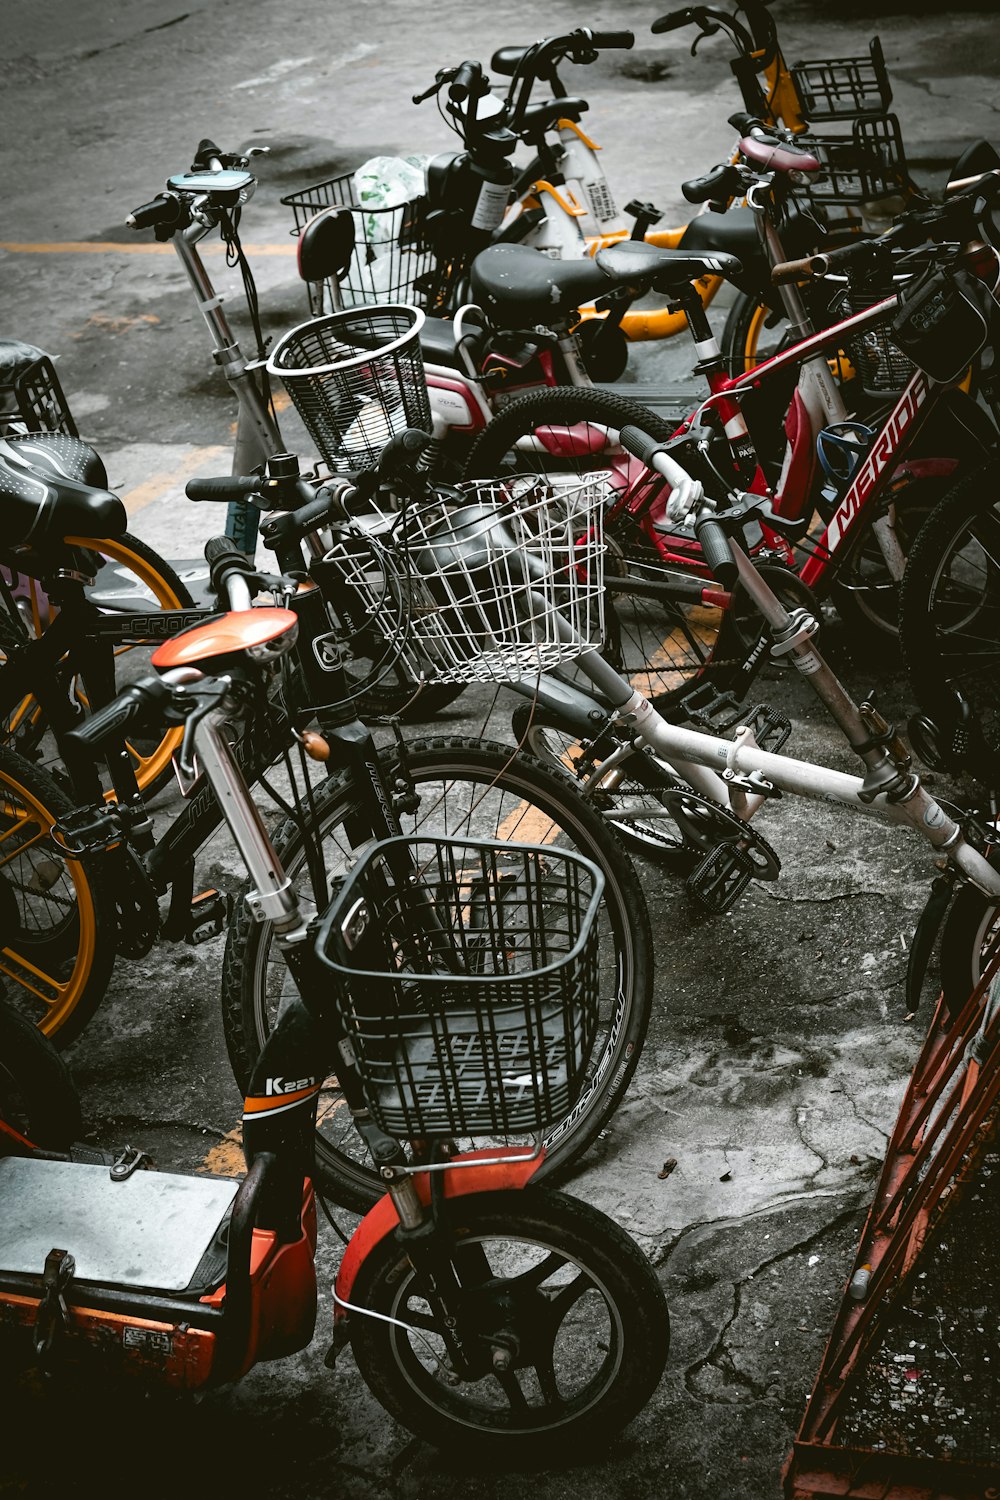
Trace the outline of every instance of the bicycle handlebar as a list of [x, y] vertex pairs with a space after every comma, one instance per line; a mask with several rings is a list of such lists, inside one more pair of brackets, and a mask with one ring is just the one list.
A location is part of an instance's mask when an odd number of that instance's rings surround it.
[[142, 229], [164, 224], [172, 224], [177, 222], [181, 213], [181, 203], [175, 195], [163, 193], [153, 200], [142, 205], [130, 213], [125, 221], [127, 228]]
[[729, 162], [718, 166], [702, 176], [682, 183], [681, 190], [685, 200], [691, 203], [698, 203], [715, 200], [727, 200], [735, 195], [740, 186], [740, 169]]
[[260, 492], [263, 482], [260, 476], [237, 476], [193, 478], [185, 485], [185, 494], [188, 499], [197, 502], [228, 502], [245, 500]]
[[590, 43], [596, 50], [630, 50], [634, 45], [635, 39], [634, 32], [627, 30], [613, 31], [590, 32]]
[[702, 550], [704, 561], [713, 577], [727, 592], [735, 585], [738, 575], [738, 570], [726, 532], [714, 516], [707, 514], [695, 520], [694, 529]]
[[110, 703], [90, 714], [84, 722], [68, 732], [66, 738], [72, 745], [96, 758], [107, 746], [121, 741], [129, 728], [144, 724], [154, 727], [161, 727], [164, 701], [169, 695], [169, 689], [159, 678], [149, 677], [129, 685]]
[[471, 95], [480, 93], [484, 78], [481, 63], [474, 61], [465, 61], [458, 66], [448, 88], [449, 98], [458, 103], [464, 102]]
[[663, 34], [674, 30], [681, 29], [691, 24], [695, 24], [697, 20], [695, 8], [687, 7], [682, 10], [666, 14], [653, 22], [650, 29], [653, 34]]

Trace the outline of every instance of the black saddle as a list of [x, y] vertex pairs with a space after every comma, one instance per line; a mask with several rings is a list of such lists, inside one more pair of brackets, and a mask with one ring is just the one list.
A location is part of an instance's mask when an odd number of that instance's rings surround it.
[[[738, 284], [771, 290], [770, 268], [761, 246], [753, 211], [746, 206], [735, 206], [724, 214], [710, 212], [697, 215], [688, 224], [678, 244], [678, 249], [688, 252], [720, 251], [738, 258], [743, 265], [743, 280]], [[782, 244], [789, 259], [803, 256], [818, 249], [826, 235], [815, 220], [792, 209], [786, 215], [781, 227]]]
[[741, 262], [734, 256], [723, 252], [660, 248], [642, 241], [622, 240], [599, 251], [595, 258], [602, 272], [615, 283], [646, 286], [667, 293], [685, 283], [710, 274], [732, 279], [739, 276], [742, 270]]
[[3, 545], [28, 544], [34, 549], [61, 543], [68, 535], [96, 539], [123, 535], [127, 528], [127, 516], [121, 500], [107, 489], [107, 476], [103, 463], [95, 450], [79, 439], [57, 434], [32, 434], [0, 441], [0, 503], [3, 509]]
[[566, 97], [553, 98], [530, 106], [525, 110], [521, 120], [521, 134], [528, 140], [555, 127], [560, 119], [569, 119], [579, 122], [580, 116], [589, 109], [587, 101], [579, 97]]
[[491, 70], [504, 76], [512, 76], [525, 54], [530, 49], [526, 47], [504, 47], [495, 51], [491, 59]]
[[530, 247], [516, 244], [498, 244], [483, 250], [473, 261], [470, 277], [472, 299], [485, 310], [495, 325], [506, 328], [549, 327], [566, 323], [582, 305], [610, 290], [609, 278], [592, 259], [557, 261]]

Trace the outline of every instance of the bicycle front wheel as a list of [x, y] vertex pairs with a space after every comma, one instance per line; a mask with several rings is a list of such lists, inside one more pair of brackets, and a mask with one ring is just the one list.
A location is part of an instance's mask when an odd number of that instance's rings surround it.
[[[585, 1091], [569, 1115], [548, 1129], [546, 1160], [539, 1175], [561, 1172], [587, 1148], [610, 1117], [636, 1067], [649, 1020], [652, 984], [652, 939], [644, 896], [631, 862], [602, 818], [565, 778], [499, 744], [460, 738], [443, 738], [413, 743], [406, 749], [405, 766], [387, 758], [387, 782], [410, 778], [420, 806], [400, 816], [403, 834], [424, 837], [463, 836], [569, 848], [593, 860], [605, 874], [605, 892], [598, 918], [601, 960], [599, 1032]], [[292, 983], [269, 924], [255, 923], [244, 900], [229, 934], [223, 968], [223, 1020], [230, 1058], [240, 1087], [245, 1090], [254, 1065]], [[382, 1193], [381, 1182], [354, 1127], [336, 1078], [329, 1078], [319, 1104], [315, 1162], [322, 1181], [344, 1206], [365, 1210]], [[317, 824], [329, 878], [345, 872], [354, 851], [370, 840], [370, 827], [361, 811], [361, 790], [347, 774], [331, 779], [317, 794]], [[303, 910], [310, 911], [311, 896], [302, 830], [289, 820], [273, 836], [278, 859], [298, 889]]]
[[439, 1447], [469, 1449], [488, 1463], [535, 1464], [606, 1444], [648, 1402], [662, 1375], [669, 1350], [669, 1314], [664, 1294], [647, 1260], [631, 1238], [603, 1213], [571, 1197], [530, 1187], [519, 1191], [477, 1194], [445, 1202], [442, 1228], [456, 1286], [457, 1336], [470, 1367], [462, 1375], [450, 1368], [448, 1348], [454, 1341], [435, 1319], [430, 1291], [393, 1234], [382, 1241], [364, 1261], [354, 1288], [349, 1326], [358, 1371], [380, 1403], [407, 1429]]

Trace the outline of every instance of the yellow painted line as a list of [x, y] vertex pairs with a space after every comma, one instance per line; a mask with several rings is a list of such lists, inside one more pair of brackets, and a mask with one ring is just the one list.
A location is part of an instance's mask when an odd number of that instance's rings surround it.
[[530, 807], [528, 803], [521, 803], [502, 822], [495, 837], [500, 841], [544, 845], [553, 844], [559, 834], [559, 828], [541, 809]]
[[230, 453], [225, 446], [217, 445], [196, 450], [169, 472], [154, 475], [122, 496], [123, 503], [129, 517], [133, 516], [177, 486], [186, 478], [199, 473], [204, 474], [217, 466], [217, 461]]
[[[62, 254], [115, 253], [129, 255], [174, 255], [174, 249], [170, 243], [150, 242], [123, 243], [111, 242], [66, 242], [56, 243], [0, 242], [0, 250], [21, 254]], [[286, 245], [244, 245], [247, 255], [260, 256], [291, 256], [297, 254], [297, 242]], [[217, 255], [224, 253], [225, 245], [214, 243], [200, 248], [199, 254]]]
[[246, 1172], [246, 1164], [242, 1146], [242, 1130], [238, 1127], [226, 1133], [221, 1141], [212, 1146], [204, 1158], [200, 1170], [223, 1176], [234, 1177], [241, 1177]]

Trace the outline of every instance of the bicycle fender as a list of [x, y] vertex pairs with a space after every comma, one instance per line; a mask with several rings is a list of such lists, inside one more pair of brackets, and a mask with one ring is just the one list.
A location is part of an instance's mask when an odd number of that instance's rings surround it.
[[[526, 1185], [544, 1162], [544, 1151], [536, 1155], [533, 1147], [515, 1148], [509, 1153], [521, 1156], [522, 1160], [497, 1162], [495, 1148], [463, 1153], [454, 1159], [465, 1162], [483, 1159], [481, 1165], [444, 1171], [444, 1194], [445, 1198], [457, 1198], [477, 1193], [520, 1189]], [[376, 1246], [395, 1230], [399, 1222], [397, 1211], [389, 1195], [384, 1195], [362, 1219], [349, 1242], [336, 1277], [334, 1290], [337, 1301], [334, 1312], [335, 1324], [348, 1315], [339, 1302], [350, 1302], [353, 1286], [363, 1263]], [[431, 1194], [429, 1173], [422, 1173], [413, 1178], [421, 1204], [429, 1205]]]

